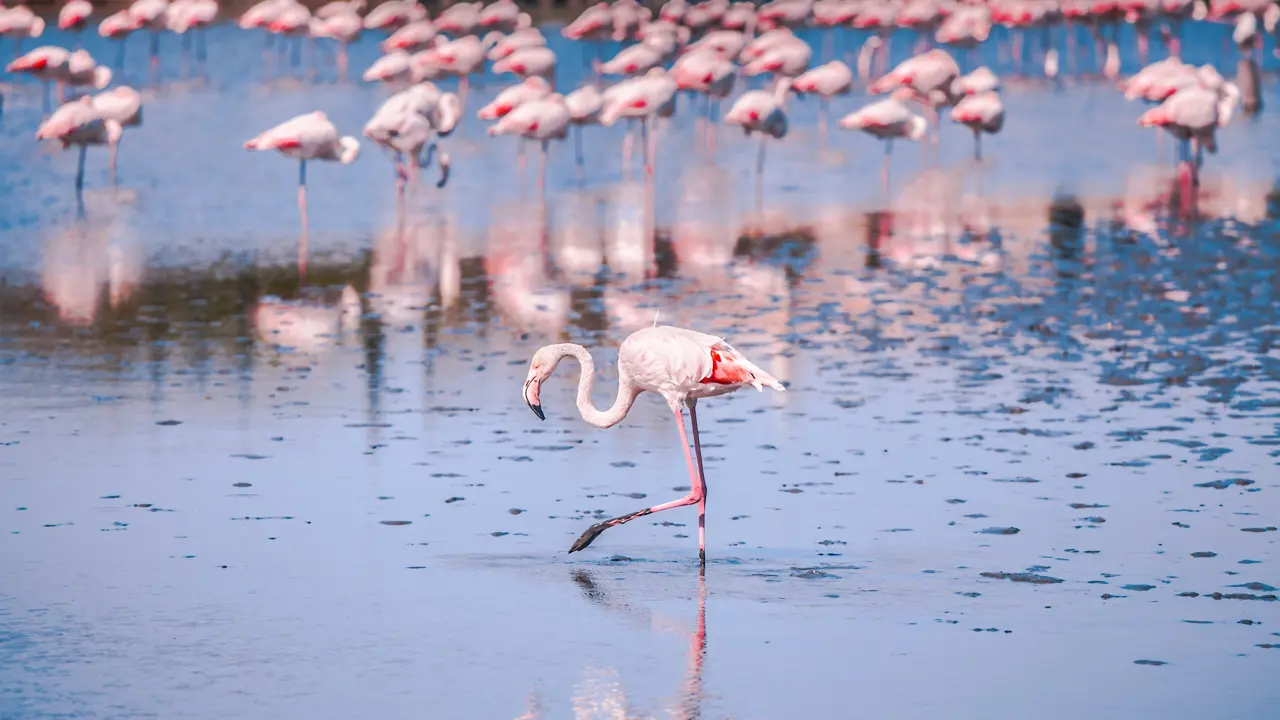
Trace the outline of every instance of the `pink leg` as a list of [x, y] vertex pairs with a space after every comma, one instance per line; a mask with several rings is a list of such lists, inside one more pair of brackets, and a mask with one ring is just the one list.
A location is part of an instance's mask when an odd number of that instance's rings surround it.
[[697, 488], [699, 497], [698, 506], [698, 515], [700, 562], [705, 564], [706, 551], [705, 538], [705, 519], [706, 499], [708, 494], [700, 444], [700, 433], [698, 427], [696, 415], [696, 402], [693, 398], [688, 401], [698, 473], [698, 483], [690, 487]]
[[623, 145], [622, 171], [625, 173], [629, 171], [633, 142], [633, 129], [629, 120], [628, 126]]
[[568, 552], [572, 553], [585, 549], [605, 530], [611, 527], [623, 524], [637, 518], [678, 507], [697, 504], [703, 500], [702, 495], [703, 484], [697, 471], [690, 449], [682, 410], [676, 410], [674, 414], [677, 422], [691, 482], [691, 493], [685, 497], [601, 522], [588, 528], [573, 545]]
[[301, 222], [301, 233], [298, 254], [299, 282], [305, 284], [308, 250], [308, 232], [307, 209], [305, 187], [305, 160], [300, 162], [300, 182], [298, 192], [298, 198]]

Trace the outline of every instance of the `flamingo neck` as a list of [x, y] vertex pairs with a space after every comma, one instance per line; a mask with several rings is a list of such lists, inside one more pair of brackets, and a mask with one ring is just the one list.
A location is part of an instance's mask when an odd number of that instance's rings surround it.
[[635, 385], [625, 367], [619, 364], [619, 383], [616, 397], [612, 406], [603, 412], [595, 407], [591, 398], [595, 377], [595, 368], [594, 361], [588, 350], [580, 345], [567, 343], [556, 346], [557, 359], [569, 356], [576, 358], [581, 368], [576, 404], [583, 419], [596, 427], [607, 428], [617, 424], [626, 416], [640, 391]]

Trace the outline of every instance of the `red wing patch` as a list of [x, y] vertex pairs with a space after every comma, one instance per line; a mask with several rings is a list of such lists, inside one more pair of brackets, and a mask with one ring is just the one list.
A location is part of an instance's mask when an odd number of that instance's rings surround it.
[[699, 382], [706, 384], [713, 384], [730, 385], [751, 381], [751, 372], [736, 364], [732, 356], [724, 357], [714, 348], [710, 350], [712, 365], [710, 373]]
[[300, 143], [298, 139], [294, 138], [286, 138], [277, 141], [273, 146], [277, 149], [291, 149], [300, 147]]

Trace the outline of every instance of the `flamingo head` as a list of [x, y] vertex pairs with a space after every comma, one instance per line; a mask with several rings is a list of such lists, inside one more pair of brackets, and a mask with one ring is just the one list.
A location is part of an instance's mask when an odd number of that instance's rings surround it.
[[545, 420], [545, 415], [540, 404], [539, 392], [541, 384], [551, 377], [562, 355], [556, 353], [556, 346], [546, 346], [538, 350], [533, 356], [523, 389], [523, 397], [531, 410], [540, 420]]

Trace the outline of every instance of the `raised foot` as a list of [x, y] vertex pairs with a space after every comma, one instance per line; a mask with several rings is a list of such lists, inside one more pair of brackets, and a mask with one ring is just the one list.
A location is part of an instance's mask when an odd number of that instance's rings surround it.
[[602, 533], [611, 525], [607, 522], [602, 522], [590, 527], [577, 539], [568, 552], [572, 553], [583, 550], [587, 547]]

